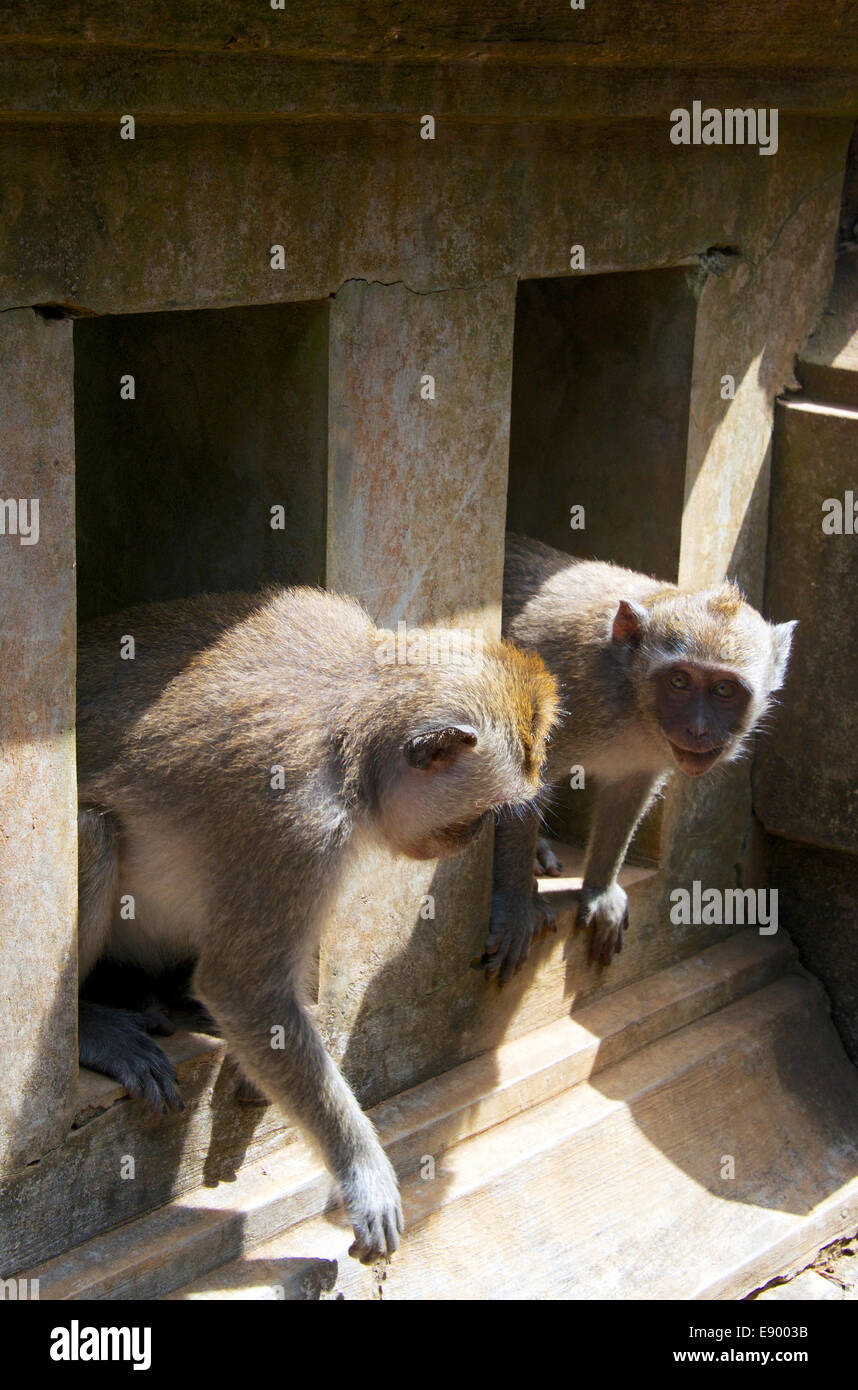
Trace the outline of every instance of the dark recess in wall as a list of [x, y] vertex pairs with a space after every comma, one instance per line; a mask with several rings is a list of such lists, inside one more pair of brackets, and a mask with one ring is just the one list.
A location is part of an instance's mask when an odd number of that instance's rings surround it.
[[[675, 269], [521, 282], [517, 297], [512, 389], [508, 525], [577, 556], [609, 560], [674, 581], [678, 573], [696, 301], [686, 269]], [[570, 507], [578, 503], [586, 508], [586, 530], [570, 530]]]
[[[74, 324], [78, 606], [81, 621], [140, 602], [236, 588], [252, 589], [266, 581], [324, 583], [326, 529], [328, 304], [301, 304], [82, 319]], [[120, 399], [120, 378], [134, 376], [135, 400]], [[285, 530], [272, 530], [270, 508], [285, 507]]]
[[[682, 267], [630, 273], [523, 281], [518, 289], [514, 342], [507, 525], [579, 558], [611, 561], [673, 581], [678, 577], [695, 320], [697, 303], [689, 273]], [[585, 838], [590, 804], [589, 792], [556, 789], [548, 817], [551, 832], [577, 843]], [[639, 828], [632, 856], [650, 861], [658, 856], [659, 814], [657, 805]], [[585, 507], [586, 529], [570, 529], [570, 508], [576, 504]]]

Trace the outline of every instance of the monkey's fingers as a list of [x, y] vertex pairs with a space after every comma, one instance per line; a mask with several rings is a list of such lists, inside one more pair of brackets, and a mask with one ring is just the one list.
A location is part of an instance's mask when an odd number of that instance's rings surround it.
[[393, 1214], [385, 1213], [383, 1219], [384, 1232], [388, 1253], [392, 1253], [399, 1248], [403, 1222], [401, 1210]]
[[590, 958], [603, 966], [609, 966], [614, 956], [620, 954], [622, 949], [624, 931], [628, 928], [628, 912], [626, 912], [622, 920], [618, 925], [597, 923], [593, 932], [590, 950]]
[[506, 956], [500, 969], [499, 976], [499, 985], [504, 985], [519, 971], [526, 960], [530, 950], [530, 936], [521, 939], [517, 951], [514, 946]]
[[526, 957], [529, 946], [529, 940], [524, 950], [524, 957], [520, 958], [519, 950], [514, 942], [510, 940], [495, 948], [488, 947], [481, 962], [485, 972], [485, 978], [490, 981], [496, 978], [501, 986], [509, 980], [518, 968], [520, 961]]
[[506, 958], [510, 943], [508, 933], [500, 928], [490, 928], [482, 956], [479, 962], [479, 968], [483, 969], [487, 980], [493, 979], [501, 969]]
[[177, 1087], [177, 1076], [173, 1064], [158, 1045], [150, 1041], [147, 1035], [143, 1034], [133, 1038], [116, 1063], [116, 1077], [132, 1097], [144, 1100], [153, 1112], [166, 1114], [170, 1110], [184, 1110], [184, 1105]]
[[401, 1217], [390, 1211], [360, 1219], [354, 1225], [355, 1239], [349, 1249], [349, 1255], [364, 1264], [371, 1264], [384, 1257], [392, 1254], [400, 1245]]

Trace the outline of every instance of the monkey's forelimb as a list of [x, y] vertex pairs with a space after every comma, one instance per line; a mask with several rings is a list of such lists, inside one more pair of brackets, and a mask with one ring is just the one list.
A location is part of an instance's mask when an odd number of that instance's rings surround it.
[[262, 963], [257, 977], [250, 962], [243, 961], [239, 979], [218, 950], [203, 949], [194, 979], [194, 989], [221, 1026], [246, 1076], [312, 1134], [338, 1183], [356, 1236], [349, 1253], [367, 1264], [396, 1250], [404, 1224], [396, 1176], [373, 1128], [323, 1044], [301, 1000], [296, 964], [285, 959], [282, 975], [272, 976], [270, 952], [261, 949], [254, 960]]
[[518, 970], [527, 958], [532, 941], [544, 930], [556, 931], [554, 919], [545, 901], [534, 890], [534, 868], [539, 826], [539, 814], [529, 807], [520, 818], [502, 820], [495, 826], [494, 860], [494, 879], [489, 930], [481, 963], [488, 979], [497, 978], [502, 985]]
[[620, 781], [602, 782], [597, 785], [596, 801], [590, 828], [583, 880], [576, 922], [577, 928], [592, 928], [590, 958], [604, 965], [609, 965], [613, 957], [621, 951], [624, 931], [628, 926], [628, 897], [617, 881], [633, 833], [664, 780], [666, 775], [641, 774]]

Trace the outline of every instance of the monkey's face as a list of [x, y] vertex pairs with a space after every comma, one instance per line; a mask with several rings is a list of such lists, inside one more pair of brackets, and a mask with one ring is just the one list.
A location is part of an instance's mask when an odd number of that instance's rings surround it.
[[493, 644], [483, 664], [469, 682], [458, 681], [462, 707], [474, 710], [474, 722], [427, 723], [408, 734], [400, 750], [397, 764], [380, 800], [379, 827], [389, 846], [409, 857], [422, 860], [446, 857], [466, 849], [500, 809], [526, 805], [534, 801], [541, 789], [548, 735], [556, 713], [556, 683], [539, 659], [505, 644]]
[[770, 696], [784, 681], [795, 623], [771, 625], [745, 601], [735, 585], [725, 584], [709, 590], [683, 593], [669, 588], [643, 604], [630, 600], [621, 600], [612, 620], [610, 639], [635, 690], [640, 720], [649, 737], [655, 736], [660, 750], [686, 775], [697, 778], [722, 761], [735, 758], [768, 706]]
[[748, 713], [752, 700], [752, 691], [735, 672], [724, 668], [699, 666], [688, 662], [679, 662], [659, 670], [652, 678], [656, 716], [674, 763], [686, 775], [696, 777], [708, 772], [717, 762], [732, 752], [748, 726]]
[[473, 843], [501, 805], [529, 803], [540, 790], [539, 768], [528, 765], [523, 749], [514, 750], [507, 731], [488, 726], [480, 730], [465, 724], [432, 729], [412, 735], [402, 748], [400, 763], [389, 783], [382, 807], [381, 830], [390, 847], [410, 858], [421, 860], [443, 858], [461, 852]]

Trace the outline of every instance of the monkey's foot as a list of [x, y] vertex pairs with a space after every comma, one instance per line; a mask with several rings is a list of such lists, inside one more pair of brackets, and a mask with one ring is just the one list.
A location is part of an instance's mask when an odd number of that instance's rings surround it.
[[536, 855], [537, 874], [540, 867], [545, 875], [553, 877], [562, 876], [563, 866], [554, 853], [546, 839], [540, 837], [537, 842]]
[[617, 883], [604, 890], [596, 891], [582, 887], [576, 921], [576, 929], [591, 928], [592, 932], [590, 947], [590, 959], [606, 966], [610, 964], [614, 956], [622, 951], [623, 934], [629, 924], [627, 894]]
[[349, 1255], [365, 1264], [370, 1264], [381, 1258], [391, 1255], [398, 1248], [403, 1228], [403, 1217], [398, 1182], [394, 1171], [381, 1146], [375, 1141], [373, 1147], [344, 1174], [339, 1179], [347, 1212], [354, 1229], [355, 1239], [349, 1250]]
[[79, 1000], [79, 1063], [117, 1080], [131, 1096], [145, 1100], [153, 1111], [167, 1113], [168, 1109], [185, 1109], [176, 1085], [176, 1069], [158, 1044], [149, 1037], [150, 1032], [168, 1036], [174, 1032], [174, 1026], [159, 1009], [152, 1007], [138, 1013], [108, 1007], [85, 1000]]
[[497, 892], [493, 894], [489, 930], [480, 964], [488, 980], [497, 977], [501, 985], [508, 981], [521, 967], [528, 956], [532, 942], [544, 931], [556, 932], [556, 924], [552, 913], [544, 899], [537, 894], [510, 894]]

